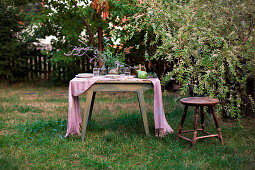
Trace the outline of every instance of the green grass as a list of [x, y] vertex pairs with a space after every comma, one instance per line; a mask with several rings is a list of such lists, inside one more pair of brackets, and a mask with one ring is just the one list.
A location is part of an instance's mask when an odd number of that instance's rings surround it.
[[[219, 139], [213, 138], [198, 140], [194, 149], [192, 149], [191, 144], [183, 140], [176, 141], [176, 132], [178, 128], [183, 108], [179, 103], [177, 94], [171, 93], [164, 93], [163, 98], [166, 117], [168, 122], [175, 131], [173, 134], [169, 134], [160, 139], [154, 136], [153, 110], [153, 91], [149, 91], [145, 93], [145, 98], [147, 105], [147, 110], [150, 132], [150, 137], [145, 136], [144, 130], [135, 93], [99, 93], [96, 97], [92, 118], [88, 125], [85, 141], [81, 143], [81, 138], [77, 136], [64, 137], [66, 132], [68, 101], [67, 87], [49, 88], [18, 86], [1, 86], [0, 91], [0, 169], [18, 169], [33, 168], [54, 169], [58, 168], [65, 169], [75, 168], [104, 169], [206, 169], [255, 169], [254, 157], [255, 149], [255, 141], [254, 120], [243, 120], [243, 128], [236, 125], [235, 121], [220, 121], [221, 130], [223, 135], [224, 145], [220, 145]], [[191, 108], [184, 125], [185, 129], [192, 129], [193, 121], [193, 111]], [[206, 113], [206, 128], [208, 131], [215, 132], [214, 125], [209, 115]], [[85, 100], [84, 96], [81, 96], [81, 107]]]

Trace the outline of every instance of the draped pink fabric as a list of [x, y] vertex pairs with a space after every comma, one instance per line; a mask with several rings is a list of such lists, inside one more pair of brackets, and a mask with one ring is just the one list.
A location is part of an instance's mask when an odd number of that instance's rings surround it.
[[168, 123], [165, 117], [164, 108], [162, 98], [162, 94], [160, 81], [158, 78], [154, 78], [152, 79], [148, 79], [153, 83], [154, 87], [154, 118], [155, 130], [156, 136], [160, 136], [160, 137], [167, 133], [173, 133], [173, 130]]
[[[111, 79], [102, 77], [98, 76], [100, 77], [95, 77], [86, 79], [80, 78], [75, 78], [70, 81], [69, 86], [69, 97], [68, 116], [68, 120], [66, 137], [70, 134], [76, 134], [80, 135], [80, 124], [82, 123], [82, 119], [80, 111], [79, 98], [79, 96], [92, 86], [97, 80], [109, 81], [119, 81], [123, 80], [123, 78], [115, 79]], [[158, 136], [163, 136], [161, 135], [167, 133], [171, 133], [174, 131], [173, 130], [169, 125], [166, 120], [163, 106], [162, 97], [161, 87], [160, 82], [158, 78], [144, 79], [137, 79], [135, 78], [130, 80], [135, 81], [150, 81], [153, 83], [154, 87], [154, 120], [155, 124], [156, 136], [161, 133], [162, 134]]]

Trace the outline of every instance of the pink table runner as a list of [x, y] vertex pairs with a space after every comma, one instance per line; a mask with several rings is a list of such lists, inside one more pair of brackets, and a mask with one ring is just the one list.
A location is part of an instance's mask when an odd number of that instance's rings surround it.
[[[111, 79], [100, 76], [96, 77], [90, 78], [75, 78], [70, 81], [69, 86], [69, 98], [68, 115], [68, 119], [67, 132], [65, 136], [66, 137], [70, 134], [76, 134], [80, 135], [80, 125], [82, 122], [82, 117], [80, 111], [79, 100], [79, 96], [83, 93], [97, 81], [99, 80], [106, 81], [119, 81], [123, 80], [127, 81], [125, 78]], [[154, 118], [155, 130], [156, 136], [162, 137], [163, 136], [167, 133], [171, 133], [174, 131], [173, 130], [169, 125], [166, 120], [163, 105], [162, 99], [162, 95], [160, 81], [158, 78], [144, 79], [139, 79], [136, 78], [132, 79], [128, 79], [131, 81], [150, 81], [153, 83], [154, 87]]]

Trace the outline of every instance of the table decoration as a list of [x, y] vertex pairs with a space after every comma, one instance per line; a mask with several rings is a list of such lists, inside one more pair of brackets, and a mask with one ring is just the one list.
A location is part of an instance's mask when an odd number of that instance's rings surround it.
[[113, 74], [109, 74], [104, 76], [107, 78], [111, 78], [116, 79], [122, 77], [119, 75]]
[[100, 68], [93, 68], [93, 76], [99, 76], [100, 70]]
[[90, 73], [80, 73], [75, 76], [78, 78], [90, 78], [94, 76]]

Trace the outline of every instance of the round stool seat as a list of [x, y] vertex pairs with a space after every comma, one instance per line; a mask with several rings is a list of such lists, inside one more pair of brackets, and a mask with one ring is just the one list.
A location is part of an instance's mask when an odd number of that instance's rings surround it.
[[[215, 98], [203, 97], [188, 97], [186, 98], [181, 99], [181, 104], [185, 105], [184, 110], [179, 128], [176, 139], [181, 138], [192, 143], [193, 147], [198, 139], [217, 137], [220, 141], [223, 146], [223, 141], [221, 132], [219, 126], [218, 118], [217, 118], [215, 109], [215, 105], [219, 103], [219, 100]], [[213, 120], [215, 124], [217, 132], [219, 132], [216, 134], [212, 134], [208, 132], [205, 131], [204, 115], [204, 111], [205, 111], [204, 107], [205, 107], [209, 108], [207, 110], [212, 114]], [[193, 130], [182, 130], [182, 129], [186, 116], [189, 106], [195, 106], [194, 125], [194, 126]], [[190, 133], [192, 131], [193, 135], [192, 139], [186, 137], [181, 134], [183, 133]], [[199, 114], [201, 117], [201, 128], [198, 128], [198, 120]], [[198, 135], [198, 131], [202, 131], [204, 135], [202, 136], [196, 136]], [[199, 107], [200, 109], [200, 115], [199, 112]]]
[[213, 106], [219, 103], [219, 100], [215, 98], [203, 97], [189, 97], [181, 99], [181, 103], [185, 105], [194, 106]]

